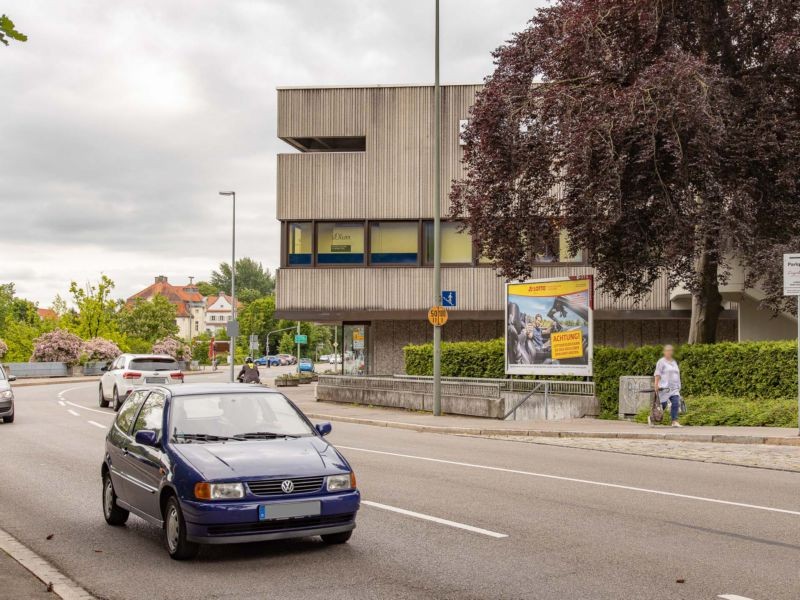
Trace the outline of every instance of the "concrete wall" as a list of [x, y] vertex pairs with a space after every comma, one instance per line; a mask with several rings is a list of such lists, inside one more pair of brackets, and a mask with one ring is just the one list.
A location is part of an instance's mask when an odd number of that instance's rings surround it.
[[[558, 420], [573, 419], [598, 416], [600, 412], [599, 404], [595, 396], [573, 395], [548, 395], [546, 400], [543, 394], [534, 394], [519, 407], [514, 415], [510, 416], [509, 420]], [[517, 393], [512, 395], [505, 394], [507, 412], [527, 394]]]
[[739, 302], [739, 341], [768, 340], [788, 340], [797, 338], [797, 322], [784, 314], [773, 316], [769, 311], [759, 310], [757, 301], [748, 297], [743, 296]]

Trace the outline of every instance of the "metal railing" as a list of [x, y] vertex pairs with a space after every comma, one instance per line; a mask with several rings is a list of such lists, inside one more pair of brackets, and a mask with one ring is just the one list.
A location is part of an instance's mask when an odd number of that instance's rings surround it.
[[[579, 381], [508, 379], [441, 377], [443, 383], [475, 384], [474, 383], [498, 385], [500, 390], [504, 392], [514, 392], [523, 393], [537, 391], [541, 391], [543, 385], [547, 387], [548, 393], [552, 395], [572, 395], [595, 396], [595, 382]], [[427, 376], [401, 375], [395, 375], [391, 378], [407, 381], [432, 381], [433, 377]]]

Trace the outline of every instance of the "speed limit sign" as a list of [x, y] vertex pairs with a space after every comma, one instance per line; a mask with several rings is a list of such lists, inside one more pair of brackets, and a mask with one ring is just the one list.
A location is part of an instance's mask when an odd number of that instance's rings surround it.
[[429, 309], [428, 314], [428, 319], [430, 323], [434, 326], [442, 326], [447, 322], [448, 318], [448, 313], [446, 309], [442, 306], [434, 306]]

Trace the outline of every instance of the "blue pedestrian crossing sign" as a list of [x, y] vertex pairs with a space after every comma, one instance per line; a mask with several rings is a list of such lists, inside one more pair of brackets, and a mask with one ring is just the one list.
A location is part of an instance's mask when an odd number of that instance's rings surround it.
[[445, 307], [452, 308], [457, 306], [457, 298], [456, 291], [442, 291], [441, 305]]

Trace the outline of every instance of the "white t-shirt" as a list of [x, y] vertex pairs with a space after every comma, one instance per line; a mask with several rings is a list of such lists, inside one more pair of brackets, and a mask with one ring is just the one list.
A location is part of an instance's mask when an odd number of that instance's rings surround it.
[[660, 376], [659, 388], [668, 388], [663, 391], [659, 390], [659, 395], [662, 402], [668, 400], [670, 396], [679, 395], [681, 387], [680, 370], [677, 362], [673, 359], [669, 361], [663, 357], [658, 360], [655, 370], [654, 375]]

